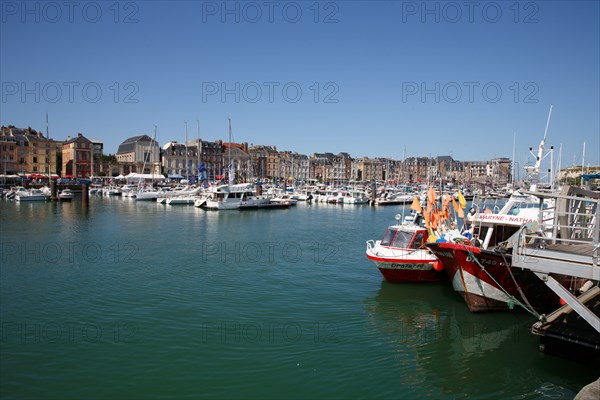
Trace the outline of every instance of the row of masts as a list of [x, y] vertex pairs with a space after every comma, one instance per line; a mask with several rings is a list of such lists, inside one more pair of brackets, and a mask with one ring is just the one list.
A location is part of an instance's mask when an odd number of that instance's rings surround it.
[[[186, 179], [189, 180], [189, 173], [188, 150], [188, 126], [187, 121], [184, 122], [185, 128], [185, 154], [186, 158], [185, 161]], [[200, 141], [200, 123], [198, 119], [197, 121], [197, 142], [199, 145]], [[197, 158], [197, 164], [195, 165], [199, 166], [200, 164], [200, 154], [199, 147], [198, 145]]]

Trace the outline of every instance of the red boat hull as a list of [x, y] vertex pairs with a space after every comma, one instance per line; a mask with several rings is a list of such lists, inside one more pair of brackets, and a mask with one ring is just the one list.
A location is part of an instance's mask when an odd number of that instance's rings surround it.
[[[426, 245], [443, 264], [455, 290], [461, 294], [471, 312], [481, 312], [485, 311], [508, 310], [513, 297], [523, 304], [529, 303], [538, 313], [549, 311], [555, 309], [559, 306], [559, 299], [532, 271], [511, 268], [511, 255], [484, 250], [476, 247], [447, 242]], [[479, 267], [480, 263], [484, 268]]]
[[383, 267], [378, 268], [385, 280], [393, 283], [412, 282], [433, 282], [441, 280], [444, 276], [440, 273], [434, 270], [413, 270], [391, 269]]
[[393, 283], [412, 282], [432, 282], [439, 281], [445, 278], [445, 274], [441, 271], [437, 271], [434, 267], [434, 260], [412, 260], [408, 261], [390, 260], [385, 258], [375, 257], [369, 255], [368, 258], [375, 263], [385, 280]]

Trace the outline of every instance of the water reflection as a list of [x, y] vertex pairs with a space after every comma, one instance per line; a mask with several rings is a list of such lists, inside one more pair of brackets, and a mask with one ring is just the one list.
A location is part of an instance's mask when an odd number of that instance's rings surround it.
[[527, 313], [503, 313], [475, 314], [469, 312], [459, 297], [445, 283], [434, 284], [394, 285], [383, 281], [375, 296], [364, 300], [365, 308], [370, 326], [385, 337], [388, 344], [395, 354], [400, 372], [399, 380], [403, 385], [416, 383], [438, 389], [433, 395], [476, 397], [489, 396], [496, 398], [535, 398], [547, 396], [550, 387], [553, 393], [570, 398], [576, 393], [581, 377], [569, 376], [562, 371], [558, 374], [551, 374], [553, 382], [541, 381], [535, 369], [542, 360], [549, 369], [558, 364], [563, 365], [565, 361], [544, 355], [537, 350], [537, 339], [529, 333], [528, 328], [533, 321]]

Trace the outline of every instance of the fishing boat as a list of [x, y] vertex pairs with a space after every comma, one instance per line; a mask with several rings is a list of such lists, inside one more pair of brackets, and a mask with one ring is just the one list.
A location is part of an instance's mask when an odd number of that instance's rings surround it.
[[436, 258], [424, 245], [428, 238], [428, 230], [419, 224], [420, 215], [418, 213], [416, 218], [408, 218], [401, 222], [401, 215], [396, 215], [397, 223], [388, 227], [381, 240], [367, 240], [367, 246], [366, 255], [377, 267], [385, 279], [390, 282], [428, 282], [441, 280], [444, 276], [442, 270], [442, 264], [438, 262]]
[[502, 311], [513, 309], [517, 302], [539, 312], [543, 312], [554, 309], [559, 305], [559, 299], [548, 288], [541, 284], [538, 278], [529, 271], [511, 268], [512, 260], [511, 254], [501, 247], [486, 249], [463, 243], [439, 242], [426, 245], [443, 264], [455, 290], [462, 296], [471, 312]]
[[[472, 225], [464, 236], [448, 241], [439, 241], [435, 243], [428, 243], [427, 246], [443, 264], [455, 290], [463, 297], [470, 311], [475, 312], [498, 310], [511, 310], [517, 301], [531, 309], [542, 311], [555, 308], [559, 300], [551, 291], [539, 284], [539, 280], [529, 271], [524, 271], [511, 268], [511, 250], [509, 246], [511, 237], [519, 232], [525, 223], [531, 232], [548, 231], [548, 225], [552, 219], [552, 210], [554, 206], [551, 201], [541, 199], [531, 194], [515, 191], [501, 209], [495, 212], [492, 209], [475, 205], [472, 209]], [[546, 134], [538, 147], [537, 161], [533, 169], [533, 176], [531, 190], [535, 190], [538, 180]], [[541, 227], [537, 221], [540, 215], [542, 223]]]

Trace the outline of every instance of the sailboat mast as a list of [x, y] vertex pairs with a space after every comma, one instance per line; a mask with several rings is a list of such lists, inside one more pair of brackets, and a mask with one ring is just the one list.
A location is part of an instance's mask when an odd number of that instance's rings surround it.
[[[562, 155], [562, 142], [559, 147], [559, 154], [558, 158], [556, 172], [557, 170], [556, 177], [558, 178], [559, 175], [561, 171]], [[560, 185], [560, 179], [557, 179], [557, 182], [558, 185]]]
[[[46, 112], [46, 141], [48, 142], [50, 139], [49, 135], [48, 118], [48, 112]], [[51, 182], [50, 179], [50, 160], [49, 156], [46, 163], [47, 165], [47, 170], [49, 182]], [[92, 154], [92, 169], [93, 167], [93, 152]]]
[[157, 126], [155, 124], [154, 129], [154, 137], [152, 141], [151, 140], [151, 145], [150, 154], [152, 157], [152, 187], [154, 187], [154, 178], [155, 170], [156, 166], [154, 164], [154, 160], [155, 158], [151, 155], [153, 154], [152, 149], [153, 151], [153, 146], [156, 141], [157, 130]]
[[586, 144], [584, 140], [583, 144], [582, 161], [582, 174], [584, 173], [585, 159], [585, 148]]
[[200, 127], [199, 120], [197, 120], [197, 162], [196, 169], [198, 173], [198, 178], [200, 177], [200, 173], [199, 169], [200, 165], [200, 153], [201, 149], [200, 140]]
[[516, 132], [514, 132], [513, 139], [513, 146], [512, 161], [511, 165], [512, 179], [512, 188], [514, 191], [515, 185], [515, 161], [516, 153], [515, 155], [516, 143]]
[[184, 121], [185, 127], [185, 172], [186, 180], [190, 179], [189, 178], [188, 167], [188, 149], [187, 145], [188, 137], [187, 123], [188, 122]]
[[232, 134], [231, 125], [231, 120], [232, 119], [228, 118], [228, 135], [229, 147], [227, 151], [228, 153], [228, 178], [229, 184], [232, 184], [231, 179], [231, 138]]
[[[231, 128], [231, 120], [232, 119], [228, 118], [228, 139], [231, 146], [232, 129]], [[229, 155], [228, 156], [228, 160], [230, 163], [231, 159], [231, 155], [228, 150]]]

